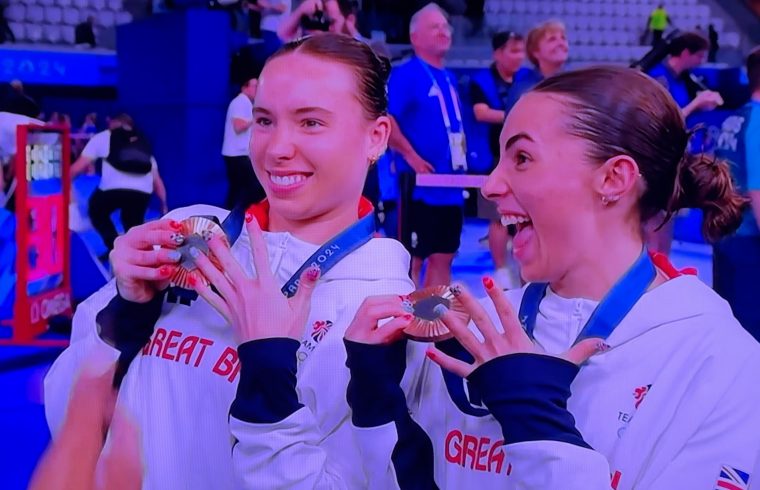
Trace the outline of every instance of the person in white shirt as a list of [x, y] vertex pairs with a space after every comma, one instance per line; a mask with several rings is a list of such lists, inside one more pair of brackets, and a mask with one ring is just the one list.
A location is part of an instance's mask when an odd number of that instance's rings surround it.
[[90, 198], [88, 212], [93, 226], [101, 237], [108, 251], [112, 250], [118, 233], [110, 215], [116, 210], [120, 210], [120, 219], [125, 232], [131, 228], [143, 223], [149, 204], [151, 195], [155, 192], [161, 203], [162, 214], [168, 213], [166, 190], [159, 173], [155, 158], [150, 154], [146, 155], [149, 160], [148, 168], [135, 170], [118, 168], [116, 162], [110, 162], [108, 158], [114, 158], [111, 145], [115, 134], [135, 134], [134, 138], [145, 139], [136, 131], [132, 118], [126, 114], [120, 114], [109, 121], [109, 129], [96, 134], [92, 137], [83, 150], [81, 155], [71, 167], [71, 179], [86, 171], [91, 171], [97, 159], [103, 159], [101, 179], [97, 189]]
[[226, 167], [229, 188], [225, 204], [226, 209], [231, 209], [239, 202], [247, 204], [257, 202], [264, 198], [264, 190], [254, 172], [249, 155], [249, 145], [253, 120], [253, 101], [256, 95], [258, 82], [257, 78], [251, 78], [242, 85], [241, 91], [230, 103], [226, 114], [222, 152]]
[[[528, 286], [504, 292], [487, 276], [482, 281], [489, 299], [479, 302], [463, 287], [454, 285], [449, 290], [463, 308], [437, 310], [454, 337], [429, 347], [427, 360], [407, 398], [398, 381], [404, 373], [404, 348], [377, 335], [377, 316], [364, 310], [346, 331], [347, 363], [351, 370], [348, 398], [366, 472], [374, 488], [625, 490], [640, 489], [747, 489], [751, 477], [757, 481], [760, 461], [760, 346], [737, 322], [728, 304], [690, 271], [677, 271], [664, 255], [647, 252], [641, 223], [664, 210], [669, 215], [687, 207], [704, 210], [704, 232], [713, 240], [737, 230], [745, 200], [736, 192], [727, 162], [687, 152], [690, 135], [680, 109], [664, 88], [647, 75], [629, 68], [607, 66], [573, 71], [549, 77], [521, 97], [507, 116], [500, 138], [501, 158], [481, 191], [495, 203], [505, 225], [517, 224], [514, 252]], [[469, 324], [452, 315], [464, 309], [475, 320]]]

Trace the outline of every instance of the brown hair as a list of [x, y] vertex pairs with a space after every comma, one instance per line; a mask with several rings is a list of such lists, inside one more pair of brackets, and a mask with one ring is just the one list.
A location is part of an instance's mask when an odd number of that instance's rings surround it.
[[540, 24], [529, 31], [526, 40], [526, 46], [527, 56], [534, 66], [538, 67], [538, 61], [533, 53], [539, 49], [539, 44], [547, 34], [558, 31], [564, 34], [566, 31], [565, 26], [562, 22], [555, 20], [550, 20]]
[[618, 155], [626, 155], [635, 160], [646, 185], [638, 202], [640, 217], [643, 222], [663, 211], [667, 213], [666, 222], [678, 210], [686, 208], [699, 208], [704, 211], [703, 232], [708, 239], [715, 240], [735, 230], [740, 225], [742, 209], [746, 202], [735, 190], [728, 164], [705, 155], [694, 155], [687, 152], [691, 134], [686, 128], [682, 113], [666, 90], [647, 75], [633, 69], [609, 66], [590, 68], [567, 72], [548, 78], [537, 85], [532, 91], [564, 96], [569, 120], [568, 132], [589, 142], [589, 158], [595, 162], [602, 163]]
[[672, 56], [679, 56], [684, 50], [688, 50], [692, 54], [702, 51], [707, 51], [710, 45], [709, 40], [700, 34], [692, 32], [686, 32], [673, 39], [668, 47], [668, 53]]
[[268, 61], [291, 53], [302, 53], [341, 63], [352, 69], [356, 75], [358, 92], [356, 95], [363, 108], [368, 119], [373, 120], [387, 114], [388, 101], [387, 92], [387, 83], [390, 72], [390, 61], [386, 58], [377, 56], [369, 46], [362, 42], [345, 35], [332, 33], [321, 33], [315, 35], [304, 37], [286, 44], [270, 57]]
[[753, 49], [749, 54], [746, 61], [746, 66], [749, 83], [749, 87], [751, 92], [757, 91], [760, 87], [760, 46]]

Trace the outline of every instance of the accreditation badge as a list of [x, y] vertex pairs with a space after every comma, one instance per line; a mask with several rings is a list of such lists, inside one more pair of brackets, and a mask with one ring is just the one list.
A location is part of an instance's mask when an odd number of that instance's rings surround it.
[[227, 237], [219, 224], [210, 217], [202, 216], [193, 216], [180, 222], [181, 226], [181, 232], [185, 238], [183, 244], [176, 249], [181, 253], [181, 258], [176, 271], [170, 279], [170, 284], [186, 289], [192, 289], [188, 277], [193, 276], [198, 281], [206, 285], [210, 283], [198, 270], [194, 260], [190, 253], [190, 249], [194, 247], [206, 254], [214, 265], [221, 269], [221, 266], [215, 256], [211, 254], [207, 242], [214, 236], [220, 236], [227, 243]]
[[454, 295], [449, 286], [436, 286], [416, 291], [410, 294], [408, 299], [413, 317], [412, 323], [403, 330], [406, 337], [412, 340], [423, 342], [433, 342], [442, 341], [453, 337], [453, 333], [448, 329], [436, 311], [436, 306], [442, 305], [454, 313], [458, 320], [468, 324], [470, 318], [462, 304]]
[[466, 140], [463, 132], [459, 132], [455, 133], [449, 133], [449, 143], [452, 162], [452, 166], [454, 170], [467, 170], [467, 161]]

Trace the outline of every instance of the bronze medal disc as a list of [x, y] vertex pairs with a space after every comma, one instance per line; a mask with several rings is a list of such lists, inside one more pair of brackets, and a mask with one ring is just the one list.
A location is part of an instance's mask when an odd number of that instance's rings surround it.
[[455, 314], [461, 322], [469, 323], [469, 315], [461, 303], [454, 295], [448, 286], [435, 286], [416, 291], [409, 295], [409, 300], [414, 318], [408, 327], [404, 329], [405, 336], [412, 340], [423, 342], [436, 342], [446, 340], [454, 336], [441, 319], [439, 314], [435, 310], [436, 306], [443, 305]]
[[214, 236], [219, 236], [228, 241], [222, 229], [216, 222], [209, 218], [201, 216], [193, 216], [180, 222], [182, 227], [181, 232], [185, 238], [184, 242], [176, 249], [182, 254], [177, 270], [170, 279], [171, 284], [186, 289], [193, 289], [188, 278], [192, 276], [204, 284], [210, 283], [198, 269], [190, 253], [190, 249], [194, 247], [206, 254], [215, 266], [221, 268], [215, 256], [209, 252], [208, 241]]

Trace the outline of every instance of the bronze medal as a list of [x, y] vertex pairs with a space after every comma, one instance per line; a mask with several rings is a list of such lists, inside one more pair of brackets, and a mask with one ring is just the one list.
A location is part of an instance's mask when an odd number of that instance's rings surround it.
[[182, 254], [177, 270], [170, 279], [171, 284], [186, 289], [193, 289], [188, 278], [192, 276], [197, 280], [207, 285], [209, 282], [202, 273], [198, 270], [194, 260], [190, 253], [190, 249], [194, 247], [206, 254], [214, 265], [221, 269], [217, 259], [210, 251], [207, 242], [215, 235], [223, 238], [226, 242], [227, 238], [219, 224], [207, 217], [199, 216], [193, 216], [180, 222], [182, 227], [181, 232], [185, 239], [181, 246], [176, 249]]
[[410, 294], [408, 298], [411, 313], [414, 317], [409, 326], [404, 329], [405, 336], [412, 340], [423, 342], [436, 342], [446, 340], [454, 336], [444, 323], [439, 313], [435, 311], [437, 305], [442, 305], [455, 314], [457, 318], [464, 322], [469, 323], [469, 315], [462, 304], [456, 297], [448, 286], [435, 286], [416, 291]]

